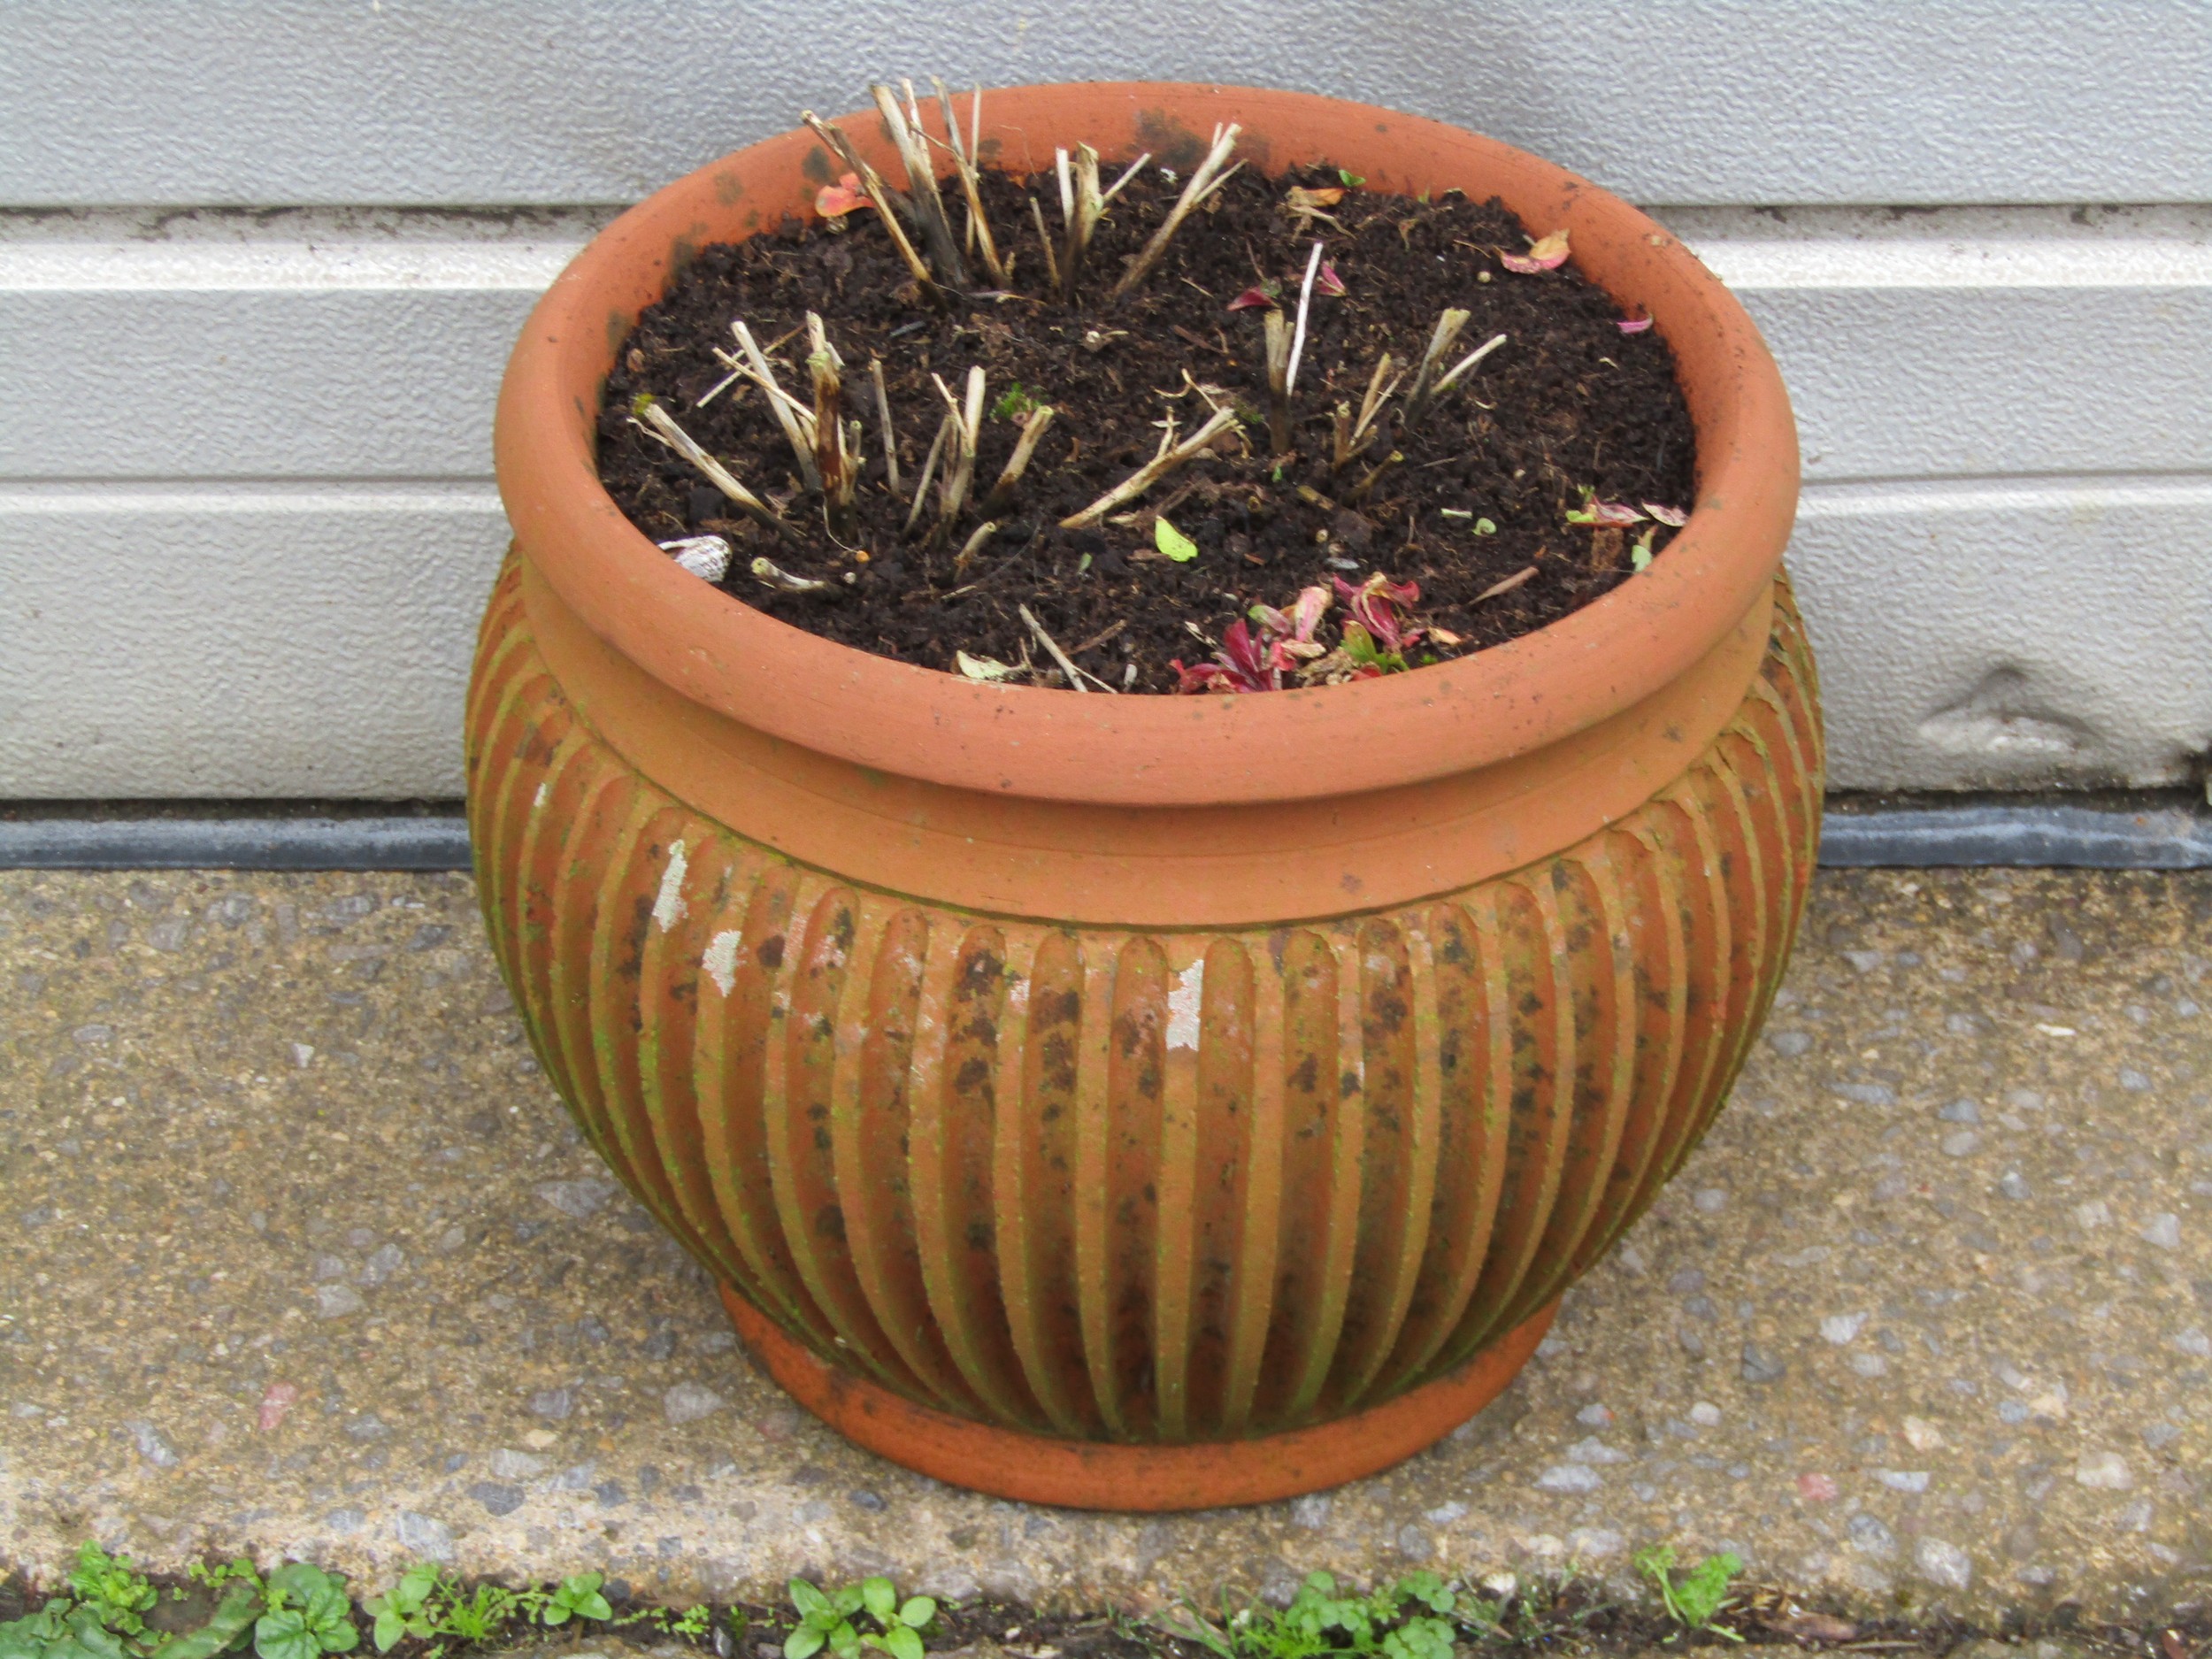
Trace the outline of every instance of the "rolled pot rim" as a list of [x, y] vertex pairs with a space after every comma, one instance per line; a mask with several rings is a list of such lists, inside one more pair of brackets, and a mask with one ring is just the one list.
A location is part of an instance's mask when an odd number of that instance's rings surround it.
[[[598, 481], [595, 435], [600, 393], [623, 338], [701, 248], [808, 215], [825, 157], [803, 129], [748, 146], [671, 184], [614, 220], [570, 264], [531, 312], [503, 380], [494, 438], [499, 487], [519, 546], [559, 596], [606, 643], [682, 696], [774, 738], [877, 772], [991, 794], [1127, 807], [1255, 804], [1399, 787], [1491, 765], [1555, 743], [1640, 703], [1701, 661], [1768, 589], [1792, 527], [1798, 479], [1796, 434], [1782, 380], [1755, 326], [1733, 296], [1663, 227], [1611, 194], [1540, 158], [1463, 129], [1370, 105], [1297, 93], [1180, 82], [1040, 85], [985, 93], [985, 132], [1011, 171], [1081, 138], [1111, 158], [1239, 121], [1241, 152], [1267, 173], [1323, 159], [1363, 172], [1367, 188], [1409, 195], [1453, 188], [1503, 199], [1533, 230], [1568, 229], [1575, 265], [1624, 308], [1646, 311], [1674, 352], [1698, 438], [1698, 495], [1687, 524], [1647, 570], [1545, 628], [1467, 657], [1373, 680], [1248, 695], [1109, 695], [981, 682], [868, 653], [810, 634], [699, 583], [629, 522]], [[841, 120], [869, 157], [900, 177], [873, 111]]]

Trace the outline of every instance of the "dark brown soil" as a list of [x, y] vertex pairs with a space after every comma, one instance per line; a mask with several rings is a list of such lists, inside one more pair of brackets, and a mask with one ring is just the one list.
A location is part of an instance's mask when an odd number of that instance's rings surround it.
[[[1091, 249], [1088, 281], [1071, 311], [1051, 298], [1026, 197], [1033, 190], [1059, 236], [1056, 182], [987, 174], [987, 206], [1002, 246], [1017, 254], [1010, 296], [964, 298], [943, 315], [926, 304], [872, 210], [851, 212], [840, 233], [802, 223], [702, 253], [618, 351], [600, 416], [600, 475], [617, 503], [655, 541], [719, 532], [735, 545], [726, 590], [784, 621], [859, 649], [944, 670], [956, 653], [1034, 666], [1037, 683], [1062, 683], [1016, 608], [1024, 604], [1087, 671], [1141, 691], [1176, 690], [1172, 659], [1197, 662], [1256, 602], [1287, 609], [1302, 588], [1380, 572], [1420, 585], [1412, 620], [1462, 641], [1425, 641], [1408, 655], [1415, 664], [1501, 643], [1560, 618], [1630, 578], [1639, 524], [1624, 531], [1569, 524], [1586, 497], [1687, 509], [1695, 484], [1693, 433], [1667, 347], [1655, 331], [1624, 334], [1618, 307], [1571, 268], [1517, 274], [1499, 263], [1550, 229], [1454, 194], [1432, 203], [1348, 189], [1325, 222], [1302, 221], [1285, 206], [1289, 186], [1338, 186], [1333, 169], [1270, 180], [1247, 167], [1181, 229], [1145, 288], [1111, 309], [1105, 292], [1180, 190], [1150, 168], [1117, 198]], [[818, 311], [846, 365], [846, 413], [862, 421], [867, 464], [850, 551], [828, 536], [818, 498], [800, 492], [791, 449], [761, 392], [742, 381], [695, 406], [728, 373], [713, 355], [741, 318], [769, 352], [786, 389], [809, 399], [803, 317]], [[902, 534], [910, 503], [885, 488], [881, 437], [866, 368], [881, 357], [909, 492], [945, 410], [932, 372], [958, 393], [972, 364], [987, 371], [987, 414], [971, 502], [956, 522], [932, 534], [933, 500], [912, 539]], [[1332, 469], [1332, 419], [1340, 403], [1357, 409], [1381, 351], [1411, 370], [1447, 305], [1473, 312], [1448, 363], [1500, 332], [1509, 337], [1409, 430], [1390, 431], [1343, 472]], [[1226, 307], [1264, 279], [1291, 316], [1315, 238], [1347, 292], [1313, 299], [1294, 395], [1292, 455], [1271, 455], [1261, 310]], [[1154, 455], [1166, 414], [1188, 435], [1212, 412], [1194, 382], [1248, 417], [1240, 431], [1092, 531], [1059, 526]], [[756, 493], [773, 498], [805, 533], [795, 545], [757, 527], [632, 418], [638, 395], [649, 394]], [[1019, 433], [1013, 415], [1026, 397], [1057, 411], [1000, 531], [962, 571], [953, 566]], [[834, 581], [842, 597], [774, 594], [750, 572], [762, 554], [795, 574]], [[1179, 564], [1155, 549], [1161, 514], [1201, 550]], [[1354, 508], [1356, 485], [1394, 447], [1403, 457]], [[1531, 566], [1535, 573], [1502, 595], [1481, 595]], [[1118, 331], [1099, 349], [1086, 349], [1089, 331]], [[1335, 643], [1338, 604], [1318, 638]], [[1389, 426], [1410, 376], [1384, 409]]]

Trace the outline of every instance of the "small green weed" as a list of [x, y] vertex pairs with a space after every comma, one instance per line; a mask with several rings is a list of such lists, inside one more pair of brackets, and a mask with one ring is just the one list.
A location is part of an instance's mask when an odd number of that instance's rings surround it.
[[1036, 399], [1025, 390], [1019, 382], [1015, 382], [993, 405], [989, 412], [992, 418], [1002, 420], [1012, 420], [1027, 415], [1038, 406]]
[[1675, 1555], [1672, 1547], [1663, 1545], [1642, 1550], [1634, 1557], [1636, 1569], [1655, 1581], [1668, 1615], [1686, 1630], [1709, 1632], [1732, 1641], [1741, 1642], [1741, 1635], [1712, 1621], [1734, 1602], [1729, 1593], [1732, 1580], [1743, 1569], [1743, 1562], [1731, 1551], [1707, 1555], [1696, 1567], [1686, 1571], [1678, 1582], [1674, 1576]]
[[541, 1624], [555, 1627], [574, 1617], [603, 1621], [613, 1618], [612, 1609], [602, 1591], [604, 1576], [595, 1571], [565, 1578], [548, 1598], [539, 1615]]
[[[194, 1563], [185, 1576], [219, 1598], [213, 1615], [197, 1630], [173, 1634], [148, 1628], [143, 1617], [159, 1603], [159, 1592], [129, 1561], [88, 1541], [66, 1580], [72, 1594], [53, 1598], [34, 1615], [0, 1624], [0, 1659], [214, 1659], [250, 1647], [256, 1659], [319, 1659], [355, 1651], [362, 1639], [346, 1579], [307, 1563], [288, 1563], [264, 1577], [246, 1558], [215, 1566]], [[578, 1620], [649, 1626], [670, 1636], [699, 1641], [713, 1632], [713, 1611], [703, 1604], [679, 1610], [645, 1607], [617, 1618], [596, 1571], [572, 1575], [549, 1590], [484, 1585], [469, 1593], [434, 1564], [421, 1563], [364, 1606], [373, 1644], [380, 1655], [411, 1638], [425, 1645], [425, 1659], [442, 1659], [449, 1645], [484, 1645], [497, 1641], [518, 1620], [553, 1628]], [[918, 1644], [890, 1648], [902, 1659], [923, 1659]], [[733, 1614], [733, 1630], [742, 1633], [741, 1616]], [[179, 1586], [170, 1595], [180, 1601], [189, 1593]]]
[[1308, 1575], [1288, 1606], [1280, 1610], [1251, 1604], [1216, 1625], [1186, 1606], [1184, 1619], [1162, 1623], [1169, 1632], [1205, 1645], [1222, 1659], [1311, 1659], [1326, 1655], [1376, 1655], [1378, 1659], [1451, 1659], [1462, 1621], [1488, 1628], [1487, 1609], [1432, 1572], [1417, 1572], [1371, 1594], [1342, 1594], [1333, 1574], [1320, 1571]]
[[359, 1634], [352, 1621], [352, 1605], [342, 1579], [305, 1563], [292, 1563], [270, 1574], [265, 1587], [265, 1611], [254, 1624], [254, 1640], [258, 1659], [319, 1659], [325, 1654], [349, 1652], [358, 1645]]
[[[826, 1647], [835, 1659], [849, 1659], [864, 1647], [874, 1647], [900, 1659], [924, 1659], [923, 1632], [936, 1620], [937, 1603], [932, 1597], [916, 1596], [901, 1601], [891, 1578], [879, 1576], [827, 1593], [804, 1578], [793, 1578], [787, 1586], [792, 1602], [801, 1619], [784, 1643], [785, 1659], [809, 1659]], [[852, 1624], [853, 1615], [864, 1612], [877, 1623], [878, 1631], [863, 1633]]]
[[146, 1632], [142, 1615], [154, 1607], [158, 1598], [155, 1587], [126, 1560], [111, 1556], [96, 1541], [88, 1540], [80, 1547], [77, 1564], [66, 1579], [81, 1607], [91, 1610], [103, 1627], [121, 1637], [139, 1637]]
[[142, 1617], [158, 1602], [158, 1591], [124, 1557], [111, 1555], [96, 1542], [86, 1542], [66, 1581], [75, 1596], [54, 1598], [32, 1617], [0, 1625], [0, 1659], [211, 1659], [250, 1642], [257, 1659], [313, 1659], [353, 1649], [359, 1640], [344, 1579], [307, 1563], [289, 1563], [265, 1578], [243, 1559], [214, 1569], [196, 1564], [188, 1577], [220, 1593], [217, 1609], [199, 1630], [174, 1634], [148, 1629]]

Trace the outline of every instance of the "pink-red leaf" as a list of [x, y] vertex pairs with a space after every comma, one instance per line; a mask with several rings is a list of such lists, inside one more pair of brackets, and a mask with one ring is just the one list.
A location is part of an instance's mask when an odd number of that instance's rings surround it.
[[1561, 228], [1532, 242], [1527, 255], [1500, 254], [1501, 263], [1510, 271], [1531, 274], [1555, 269], [1569, 257], [1569, 232]]
[[1381, 654], [1395, 653], [1420, 638], [1419, 630], [1409, 630], [1398, 607], [1409, 607], [1419, 601], [1420, 590], [1417, 582], [1395, 583], [1379, 571], [1356, 587], [1339, 577], [1333, 579], [1337, 597], [1345, 603], [1353, 624], [1364, 630]]
[[1329, 297], [1341, 297], [1347, 293], [1346, 286], [1332, 264], [1325, 261], [1319, 265], [1315, 286], [1317, 293]]
[[836, 183], [825, 186], [816, 195], [815, 204], [818, 214], [826, 219], [839, 218], [857, 209], [872, 205], [869, 197], [860, 188], [860, 181], [856, 173], [846, 173]]
[[1244, 291], [1228, 303], [1226, 309], [1233, 311], [1263, 308], [1273, 309], [1276, 305], [1276, 299], [1263, 287], [1256, 286]]
[[1635, 334], [1648, 331], [1653, 326], [1653, 319], [1647, 316], [1639, 318], [1617, 319], [1617, 328], [1624, 334]]
[[1680, 527], [1686, 523], [1688, 512], [1685, 510], [1647, 501], [1642, 503], [1643, 511], [1658, 523], [1672, 527]]
[[1568, 511], [1566, 520], [1571, 524], [1604, 527], [1627, 527], [1643, 520], [1645, 515], [1635, 507], [1624, 503], [1601, 500], [1594, 496], [1586, 498], [1583, 509]]

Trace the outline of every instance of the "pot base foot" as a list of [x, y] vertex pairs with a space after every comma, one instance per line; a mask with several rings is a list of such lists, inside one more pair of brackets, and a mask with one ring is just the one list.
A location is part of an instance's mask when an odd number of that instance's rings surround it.
[[774, 1379], [800, 1404], [847, 1438], [890, 1461], [950, 1484], [1006, 1499], [1069, 1508], [1131, 1511], [1176, 1511], [1260, 1503], [1329, 1488], [1390, 1467], [1440, 1440], [1490, 1402], [1512, 1381], [1547, 1332], [1558, 1308], [1556, 1299], [1448, 1375], [1351, 1416], [1317, 1426], [1242, 1440], [1182, 1445], [1137, 1445], [1064, 1440], [984, 1425], [911, 1402], [880, 1386], [833, 1370], [780, 1332], [732, 1289], [721, 1286], [722, 1299], [740, 1334]]

